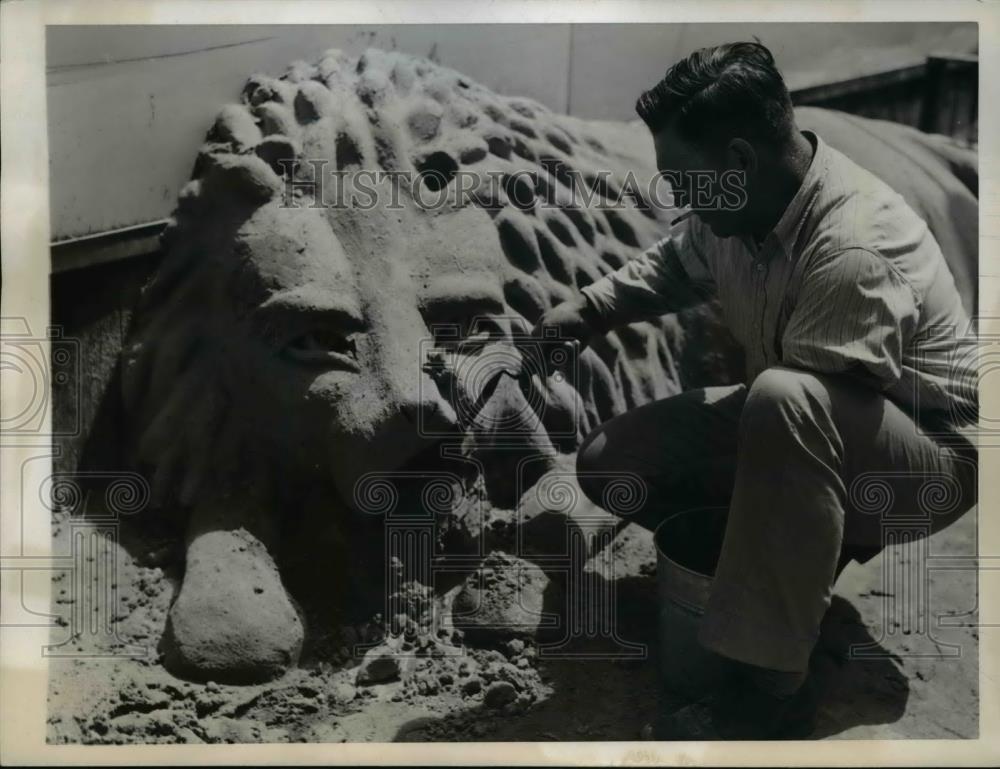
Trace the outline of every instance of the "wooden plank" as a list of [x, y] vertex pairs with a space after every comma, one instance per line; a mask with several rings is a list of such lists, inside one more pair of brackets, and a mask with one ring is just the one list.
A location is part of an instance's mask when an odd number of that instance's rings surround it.
[[53, 274], [80, 269], [136, 257], [146, 256], [159, 252], [159, 238], [168, 220], [157, 221], [83, 237], [64, 240], [51, 244], [51, 270]]
[[924, 79], [926, 66], [922, 64], [880, 72], [861, 77], [844, 80], [797, 90], [792, 92], [793, 102], [798, 105], [822, 106], [829, 101], [855, 95], [876, 92], [907, 83]]

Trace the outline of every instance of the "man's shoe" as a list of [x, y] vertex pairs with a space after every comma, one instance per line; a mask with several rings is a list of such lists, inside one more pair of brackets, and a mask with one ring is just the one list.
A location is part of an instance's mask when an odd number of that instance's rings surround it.
[[814, 681], [810, 675], [795, 693], [785, 697], [780, 697], [762, 690], [745, 681], [717, 694], [711, 704], [712, 722], [721, 739], [732, 740], [763, 740], [804, 739], [809, 737], [815, 728], [819, 702], [818, 690]]
[[650, 738], [657, 741], [711, 741], [721, 739], [714, 726], [710, 709], [710, 697], [697, 702], [691, 703], [671, 711], [659, 711], [655, 719], [649, 726]]
[[801, 687], [792, 695], [782, 698], [762, 691], [745, 680], [726, 687], [711, 696], [668, 713], [660, 713], [651, 726], [652, 739], [664, 741], [754, 740], [787, 740], [808, 738], [814, 730], [819, 702], [818, 691], [812, 679], [808, 676]]

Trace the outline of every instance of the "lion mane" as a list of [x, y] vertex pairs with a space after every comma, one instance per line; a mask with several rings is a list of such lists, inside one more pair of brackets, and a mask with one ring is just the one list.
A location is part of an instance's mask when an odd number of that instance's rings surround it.
[[[370, 49], [356, 59], [331, 49], [314, 64], [295, 62], [282, 77], [251, 76], [237, 103], [223, 107], [209, 133], [162, 239], [163, 259], [144, 289], [123, 356], [124, 402], [140, 463], [149, 469], [156, 501], [192, 505], [206, 481], [242, 474], [253, 459], [242, 439], [240, 421], [219, 372], [216, 353], [230, 342], [215, 315], [222, 293], [230, 289], [222, 278], [236, 228], [259, 206], [279, 198], [286, 205], [302, 205], [318, 158], [328, 162], [330, 170], [374, 169], [409, 172], [445, 180], [463, 168], [500, 180], [498, 184], [475, 189], [469, 199], [492, 216], [508, 268], [503, 278], [507, 313], [532, 325], [544, 311], [615, 268], [663, 235], [674, 212], [648, 203], [641, 185], [622, 195], [630, 171], [643, 186], [653, 177], [651, 140], [641, 123], [601, 123], [560, 115], [529, 99], [503, 96], [446, 67], [400, 53]], [[704, 335], [720, 333], [711, 312], [701, 309], [623, 327], [596, 341], [583, 357], [584, 374], [576, 384], [584, 406], [577, 439], [602, 421], [635, 406], [708, 380], [725, 381], [736, 367], [725, 355], [709, 357]], [[606, 205], [573, 205], [574, 187], [585, 189]], [[559, 447], [570, 452], [577, 441], [568, 440]]]

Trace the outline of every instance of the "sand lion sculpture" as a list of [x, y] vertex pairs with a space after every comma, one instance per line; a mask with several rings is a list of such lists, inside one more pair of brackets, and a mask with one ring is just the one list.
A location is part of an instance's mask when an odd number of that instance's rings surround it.
[[[155, 505], [186, 522], [185, 569], [164, 636], [165, 663], [182, 676], [237, 682], [265, 681], [296, 665], [308, 632], [300, 605], [287, 588], [283, 557], [289, 530], [298, 553], [312, 544], [314, 561], [336, 560], [345, 579], [363, 566], [364, 540], [381, 540], [358, 484], [372, 473], [397, 473], [403, 480], [439, 466], [443, 443], [458, 444], [487, 507], [515, 506], [513, 474], [519, 458], [570, 456], [589, 429], [624, 410], [686, 388], [740, 377], [740, 356], [710, 306], [630, 325], [595, 341], [571, 371], [532, 367], [517, 340], [546, 309], [617, 267], [663, 234], [677, 211], [654, 205], [639, 192], [622, 195], [630, 171], [643, 184], [655, 174], [650, 137], [640, 124], [597, 122], [560, 115], [529, 99], [502, 96], [441, 65], [395, 52], [368, 50], [358, 58], [330, 50], [316, 64], [294, 63], [282, 77], [251, 76], [237, 102], [221, 109], [163, 237], [164, 257], [143, 292], [123, 356], [124, 401], [138, 462], [151, 481]], [[805, 108], [799, 121], [886, 180], [930, 223], [972, 311], [976, 276], [975, 155], [906, 127]], [[423, 187], [401, 185], [392, 206], [390, 182], [361, 183], [355, 171], [415, 173]], [[428, 205], [418, 191], [433, 199], [457, 185], [460, 170], [490, 179], [443, 205]], [[354, 192], [353, 205], [328, 201], [335, 182], [341, 202]], [[580, 188], [593, 194], [589, 205], [573, 205]], [[329, 521], [337, 524], [331, 539], [318, 530]], [[333, 597], [342, 587], [326, 584], [320, 592]]]

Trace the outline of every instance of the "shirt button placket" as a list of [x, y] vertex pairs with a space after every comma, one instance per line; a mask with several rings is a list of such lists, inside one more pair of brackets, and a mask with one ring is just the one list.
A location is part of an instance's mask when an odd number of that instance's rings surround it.
[[758, 324], [762, 366], [766, 368], [769, 364], [769, 357], [767, 353], [765, 329], [765, 319], [767, 308], [766, 265], [763, 260], [762, 254], [755, 260], [753, 268], [757, 279], [758, 289], [761, 293], [761, 299], [758, 304], [759, 310]]

